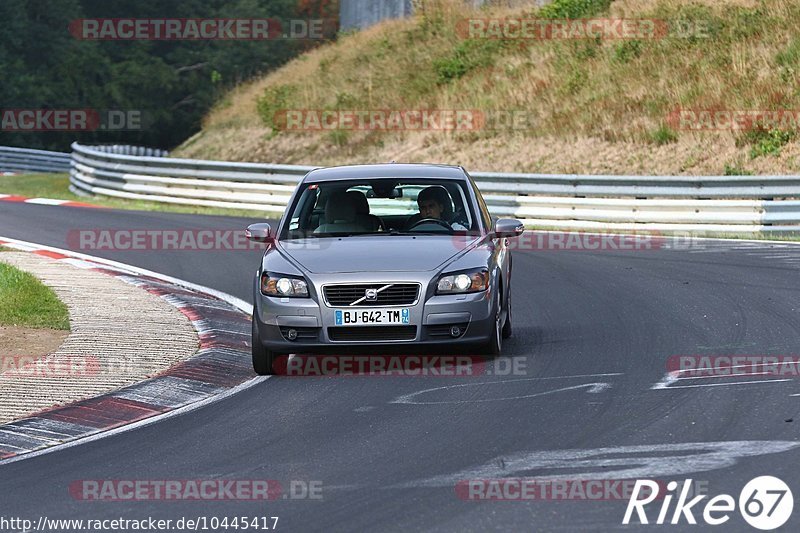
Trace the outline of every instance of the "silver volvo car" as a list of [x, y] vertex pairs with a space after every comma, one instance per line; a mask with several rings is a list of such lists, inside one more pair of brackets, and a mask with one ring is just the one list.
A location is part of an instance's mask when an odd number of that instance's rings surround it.
[[516, 219], [493, 219], [473, 179], [462, 167], [396, 163], [325, 168], [310, 171], [298, 185], [276, 230], [264, 223], [250, 225], [246, 232], [249, 239], [268, 244], [254, 281], [254, 314], [252, 322], [252, 359], [256, 374], [273, 374], [275, 358], [282, 354], [375, 351], [457, 350], [467, 354], [498, 355], [504, 339], [511, 335], [511, 297], [512, 263], [508, 239], [522, 234], [523, 224]]

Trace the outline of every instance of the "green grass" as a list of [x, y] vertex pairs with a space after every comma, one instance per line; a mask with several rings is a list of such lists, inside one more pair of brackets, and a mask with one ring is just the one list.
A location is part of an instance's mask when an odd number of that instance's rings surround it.
[[665, 125], [661, 125], [660, 127], [651, 133], [651, 141], [658, 145], [663, 145], [675, 142], [679, 139], [677, 133]]
[[28, 197], [37, 197], [82, 202], [115, 209], [165, 212], [186, 213], [208, 215], [219, 215], [263, 218], [267, 213], [263, 211], [169, 204], [139, 200], [132, 200], [112, 198], [98, 196], [90, 197], [78, 196], [69, 191], [69, 178], [67, 174], [22, 174], [13, 176], [0, 176], [0, 193], [18, 195]]
[[[609, 0], [556, 0], [535, 11], [530, 5], [513, 12], [501, 7], [472, 11], [459, 0], [429, 0], [415, 17], [388, 22], [317, 48], [260, 79], [244, 84], [229, 95], [233, 105], [216, 107], [204, 121], [204, 134], [176, 150], [181, 156], [247, 160], [340, 163], [377, 154], [380, 143], [411, 156], [441, 142], [456, 160], [461, 153], [496, 155], [505, 138], [513, 147], [538, 137], [562, 139], [569, 148], [576, 138], [664, 146], [695, 134], [663, 125], [676, 109], [721, 110], [797, 109], [800, 103], [800, 3], [762, 0], [755, 9], [718, 1], [660, 0], [625, 5]], [[411, 133], [348, 130], [348, 133], [278, 131], [282, 109], [328, 110], [425, 109], [525, 110], [537, 127], [488, 129], [473, 135], [428, 134], [418, 142]], [[465, 38], [464, 21], [470, 17], [488, 19], [503, 17], [551, 19], [605, 17], [664, 21], [656, 36], [633, 39], [521, 39]], [[746, 143], [753, 158], [780, 154], [782, 146], [799, 141], [779, 132]], [[729, 133], [715, 130], [707, 134], [709, 138], [728, 137]], [[477, 141], [497, 137], [495, 144]], [[626, 154], [626, 145], [619, 144], [620, 155]], [[319, 142], [308, 142], [309, 135], [316, 135]]]
[[786, 130], [788, 131], [774, 129], [770, 130], [756, 129], [746, 134], [752, 146], [750, 152], [751, 160], [763, 156], [772, 155], [776, 156], [779, 155], [781, 148], [791, 141], [795, 135], [794, 131]]
[[739, 175], [753, 175], [753, 172], [746, 169], [740, 165], [735, 163], [733, 164], [725, 164], [724, 171], [724, 175], [728, 176]]
[[258, 111], [261, 116], [263, 121], [273, 130], [273, 134], [283, 126], [281, 123], [280, 112], [288, 107], [287, 103], [291, 95], [297, 89], [290, 85], [280, 85], [267, 88], [262, 98], [258, 100], [257, 107]]
[[69, 330], [69, 316], [66, 306], [59, 300], [51, 289], [47, 287], [32, 275], [17, 269], [5, 263], [0, 263], [0, 325]]
[[556, 19], [565, 18], [574, 19], [593, 16], [607, 9], [611, 3], [611, 0], [555, 0], [541, 9], [539, 15], [543, 18], [551, 18]]

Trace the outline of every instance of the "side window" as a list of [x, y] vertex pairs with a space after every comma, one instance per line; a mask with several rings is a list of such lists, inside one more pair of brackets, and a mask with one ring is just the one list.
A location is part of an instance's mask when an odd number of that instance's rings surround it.
[[471, 176], [467, 175], [475, 193], [478, 202], [478, 206], [480, 211], [480, 216], [483, 221], [485, 229], [489, 232], [493, 226], [492, 217], [489, 212], [481, 193]]
[[318, 190], [309, 188], [304, 191], [298, 203], [297, 207], [294, 211], [294, 215], [289, 222], [289, 231], [295, 230], [308, 229], [309, 221], [313, 207], [316, 203]]
[[468, 202], [464, 184], [460, 183], [450, 191], [455, 213], [457, 214], [458, 222], [468, 228], [474, 228], [475, 225], [471, 215], [472, 209], [467, 206]]

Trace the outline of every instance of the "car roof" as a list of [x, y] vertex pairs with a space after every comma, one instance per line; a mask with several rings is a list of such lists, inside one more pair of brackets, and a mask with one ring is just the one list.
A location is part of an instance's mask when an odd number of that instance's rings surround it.
[[306, 175], [303, 182], [315, 182], [375, 178], [428, 178], [465, 179], [465, 172], [461, 167], [444, 165], [428, 164], [405, 164], [389, 163], [384, 164], [350, 165], [317, 169], [313, 170]]

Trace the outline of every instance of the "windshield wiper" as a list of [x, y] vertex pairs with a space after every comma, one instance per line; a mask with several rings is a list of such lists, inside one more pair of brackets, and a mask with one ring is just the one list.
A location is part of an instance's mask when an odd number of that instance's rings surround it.
[[407, 232], [405, 232], [398, 230], [388, 230], [390, 231], [364, 233], [364, 235], [375, 235], [379, 236], [392, 235], [398, 235], [407, 234]]
[[436, 231], [412, 231], [390, 230], [392, 231], [376, 232], [338, 232], [324, 233], [310, 234], [308, 235], [314, 238], [348, 237], [377, 236], [408, 236], [431, 235], [451, 235], [451, 233]]
[[430, 235], [450, 235], [445, 232], [431, 231], [427, 232], [423, 231], [412, 231], [390, 230], [391, 231], [380, 232], [376, 232], [360, 234], [354, 234], [357, 235], [384, 236], [390, 235], [394, 236], [398, 235], [407, 236]]

